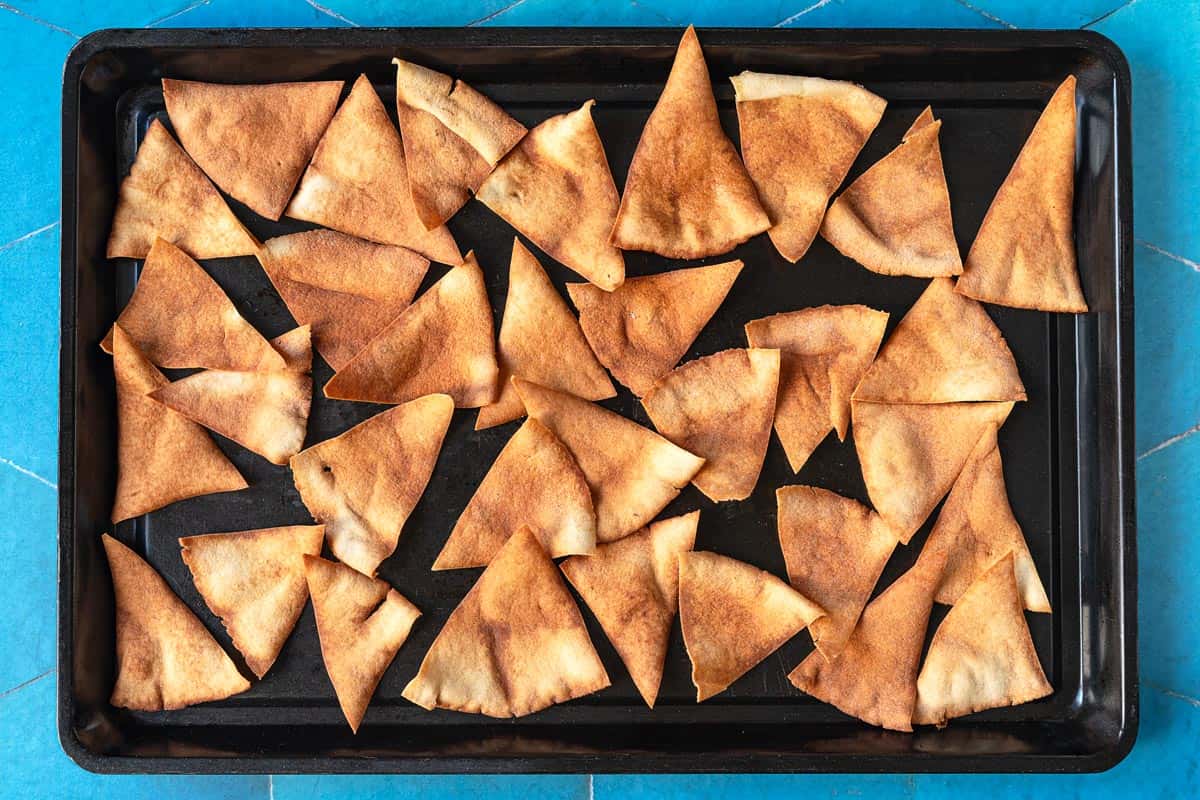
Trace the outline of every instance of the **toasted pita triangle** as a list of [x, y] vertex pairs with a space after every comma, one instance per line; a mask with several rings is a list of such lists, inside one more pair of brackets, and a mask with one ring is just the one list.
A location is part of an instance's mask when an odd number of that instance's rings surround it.
[[311, 403], [312, 379], [308, 375], [294, 371], [242, 372], [223, 370], [207, 370], [186, 377], [154, 391], [149, 396], [172, 409], [279, 465], [285, 465], [303, 446]]
[[499, 392], [495, 402], [480, 409], [475, 428], [480, 430], [516, 419], [525, 414], [521, 400], [509, 379], [514, 374], [548, 387], [564, 391], [589, 400], [600, 400], [615, 396], [615, 390], [607, 374], [594, 355], [577, 321], [534, 256], [514, 237], [506, 303], [499, 336], [498, 355], [499, 371]]
[[426, 709], [442, 708], [497, 717], [520, 717], [610, 686], [609, 679], [589, 637], [581, 615], [560, 574], [529, 529], [522, 527], [508, 540], [446, 622], [427, 653], [415, 678], [403, 689], [403, 697]]
[[679, 608], [683, 636], [692, 667], [692, 679], [697, 689], [697, 703], [718, 694], [824, 613], [822, 609], [775, 576], [746, 563], [710, 552], [686, 552], [679, 555]]
[[1070, 76], [1057, 88], [992, 202], [967, 257], [957, 291], [976, 299], [1003, 305], [1049, 311], [1082, 313], [1088, 310], [1077, 269], [1073, 227], [1073, 205], [1076, 131], [1075, 76]]
[[[284, 359], [287, 370], [307, 373], [312, 371], [312, 333], [310, 325], [304, 324], [270, 340], [271, 347]], [[265, 366], [261, 368], [268, 371], [270, 366]]]
[[989, 425], [1002, 425], [1013, 407], [1013, 402], [989, 402], [933, 404], [886, 404], [855, 401], [852, 405], [855, 442], [865, 484], [873, 505], [905, 545], [920, 527], [957, 478], [979, 438]]
[[917, 681], [917, 697], [912, 721], [916, 724], [945, 725], [947, 720], [986, 709], [1016, 705], [1047, 696], [1054, 691], [1043, 671], [1022, 610], [1022, 605], [1011, 553], [1001, 558], [974, 581], [946, 616], [935, 633]]
[[655, 433], [615, 413], [582, 399], [517, 378], [512, 378], [529, 416], [544, 425], [560, 439], [571, 452], [583, 473], [591, 490], [597, 519], [596, 540], [602, 543], [616, 540], [643, 527], [679, 493], [704, 465], [704, 459], [682, 449]]
[[247, 85], [230, 85], [163, 79], [162, 86], [167, 112], [183, 146], [198, 165], [221, 188], [265, 218], [278, 220], [336, 109], [343, 86], [341, 81]]
[[308, 448], [290, 461], [296, 488], [313, 518], [324, 525], [332, 554], [365, 575], [374, 575], [377, 566], [394, 551], [403, 526], [428, 483], [453, 412], [453, 400], [445, 395], [429, 395], [389, 409], [359, 424], [340, 435]]
[[602, 143], [591, 116], [592, 99], [575, 111], [550, 117], [532, 130], [486, 179], [478, 191], [477, 198], [558, 261], [604, 290], [612, 290], [624, 281], [624, 257], [609, 241], [619, 205], [619, 198]]
[[151, 392], [169, 384], [168, 380], [144, 358], [122, 328], [114, 326], [114, 373], [117, 397], [118, 447], [116, 492], [111, 516], [114, 523], [144, 514], [182, 499], [212, 493], [244, 489], [249, 485], [201, 427], [147, 396]]
[[503, 448], [464, 510], [433, 565], [434, 570], [486, 566], [512, 534], [521, 526], [528, 527], [551, 557], [594, 553], [596, 541], [596, 519], [591, 496], [585, 477], [567, 447], [536, 419], [528, 419]]
[[830, 198], [839, 187], [883, 114], [886, 101], [854, 83], [797, 76], [744, 72], [730, 79], [734, 84], [743, 158], [771, 222], [768, 235], [780, 254], [792, 263], [798, 261], [807, 251], [818, 232]]
[[311, 324], [318, 351], [335, 370], [340, 369], [377, 334], [409, 306], [429, 266], [428, 259], [402, 247], [378, 244], [330, 230], [313, 230], [267, 240], [258, 254], [258, 260], [296, 321]]
[[325, 397], [381, 403], [400, 403], [431, 393], [450, 394], [458, 407], [481, 407], [494, 401], [498, 376], [491, 309], [482, 272], [472, 253], [468, 253], [462, 265], [451, 269], [438, 282], [383, 329], [325, 384]]
[[643, 395], [680, 360], [722, 303], [743, 267], [743, 262], [737, 260], [715, 265], [675, 270], [629, 279], [614, 291], [606, 292], [590, 284], [567, 284], [568, 293], [579, 312], [582, 330], [596, 355], [618, 380], [639, 396]]
[[710, 499], [716, 501], [745, 499], [755, 489], [769, 442], [776, 404], [776, 395], [780, 372], [780, 351], [771, 349], [731, 349], [685, 363], [663, 377], [643, 399], [642, 403], [655, 428], [670, 441], [704, 458], [705, 463], [692, 482]]
[[949, 278], [935, 278], [894, 330], [854, 393], [854, 400], [888, 403], [941, 403], [975, 401], [1022, 401], [1026, 395], [1014, 358], [1000, 331], [980, 304], [955, 292]]
[[944, 559], [922, 559], [866, 606], [859, 621], [837, 657], [831, 662], [815, 650], [788, 675], [789, 679], [797, 688], [865, 722], [892, 730], [909, 731], [917, 692], [917, 674], [933, 599]]
[[116, 636], [116, 679], [110, 701], [114, 706], [145, 711], [173, 710], [200, 703], [223, 699], [251, 688], [229, 657], [204, 626], [149, 564], [127, 547], [105, 533], [102, 538], [111, 573], [115, 595]]
[[242, 654], [251, 670], [261, 679], [270, 669], [300, 616], [309, 595], [302, 555], [320, 555], [325, 530], [320, 525], [279, 527], [230, 533], [220, 533], [180, 538], [182, 558], [190, 570], [197, 589], [212, 612], [220, 617], [234, 645]]
[[651, 523], [648, 527], [615, 542], [601, 545], [593, 555], [572, 557], [561, 563], [561, 569], [596, 617], [625, 664], [639, 692], [649, 707], [653, 708], [659, 689], [668, 648], [670, 631], [678, 608], [679, 555], [693, 548], [700, 512], [694, 511], [688, 514]]
[[744, 164], [722, 128], [704, 56], [694, 29], [690, 25], [682, 38], [666, 85], [641, 135], [629, 172], [610, 241], [621, 249], [651, 251], [669, 258], [690, 259], [722, 254], [771, 226]]
[[920, 113], [902, 137], [902, 141], [907, 140], [920, 130], [936, 122], [931, 107], [927, 105]]
[[461, 262], [461, 254], [450, 232], [442, 226], [428, 232], [418, 216], [410, 192], [402, 143], [398, 133], [370, 82], [363, 74], [356, 81], [350, 94], [334, 116], [321, 139], [296, 193], [285, 212], [288, 216], [316, 223], [373, 241], [407, 247], [432, 260], [453, 265]]
[[777, 489], [779, 539], [791, 585], [826, 610], [826, 615], [810, 624], [810, 632], [817, 648], [828, 661], [834, 659], [848, 640], [897, 542], [897, 537], [879, 515], [854, 500], [823, 489], [807, 486], [787, 486]]
[[216, 258], [253, 254], [258, 243], [234, 215], [214, 186], [171, 136], [161, 122], [155, 119], [150, 125], [137, 153], [129, 175], [122, 180], [107, 247], [107, 258], [145, 258], [158, 238], [162, 238], [174, 244], [195, 258]]
[[347, 566], [306, 554], [303, 558], [309, 591], [311, 592], [323, 660], [343, 713], [353, 732], [357, 732], [375, 690], [394, 657], [407, 638], [420, 612], [413, 604], [382, 580], [363, 575]]
[[780, 349], [781, 367], [774, 426], [793, 471], [797, 473], [832, 428], [843, 441], [849, 427], [851, 395], [874, 358], [884, 334], [889, 314], [860, 305], [846, 305], [803, 309], [759, 319], [746, 324], [745, 329], [751, 347]]

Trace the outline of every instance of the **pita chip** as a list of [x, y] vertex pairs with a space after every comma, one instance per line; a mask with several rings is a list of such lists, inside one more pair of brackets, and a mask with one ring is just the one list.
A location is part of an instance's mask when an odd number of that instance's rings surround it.
[[107, 247], [107, 258], [145, 258], [158, 238], [169, 241], [195, 258], [218, 258], [252, 254], [257, 248], [257, 242], [232, 212], [215, 187], [175, 141], [160, 121], [155, 119], [150, 125], [137, 153], [129, 175], [122, 179]]
[[679, 555], [693, 548], [700, 512], [694, 511], [688, 514], [651, 523], [648, 527], [617, 541], [601, 545], [593, 555], [572, 557], [564, 561], [560, 568], [594, 614], [625, 664], [639, 692], [649, 707], [653, 708], [659, 689], [668, 648], [670, 631], [678, 608]]
[[743, 267], [743, 262], [737, 260], [715, 265], [675, 270], [629, 279], [613, 291], [607, 292], [591, 284], [567, 284], [568, 293], [579, 312], [582, 330], [596, 356], [620, 382], [640, 397], [648, 392], [657, 380], [667, 374], [684, 355], [722, 303]]
[[990, 425], [1002, 425], [1013, 408], [1013, 402], [990, 402], [927, 404], [886, 404], [855, 401], [852, 405], [855, 444], [865, 484], [874, 507], [905, 545], [920, 527], [957, 478], [980, 437]]
[[265, 218], [278, 220], [336, 109], [343, 86], [343, 81], [282, 83], [253, 85], [229, 85], [163, 78], [162, 85], [167, 112], [183, 146], [204, 172], [223, 190]]
[[602, 143], [591, 116], [592, 99], [575, 111], [548, 118], [532, 130], [484, 181], [477, 194], [477, 198], [555, 259], [597, 286], [610, 292], [625, 280], [623, 253], [608, 241], [619, 207], [619, 198]]
[[1053, 690], [1043, 671], [1022, 610], [1022, 602], [1014, 569], [1014, 559], [1011, 553], [1001, 558], [977, 578], [963, 594], [938, 627], [917, 680], [917, 697], [912, 723], [944, 726], [949, 719], [988, 709], [1021, 704], [1050, 695]]
[[363, 74], [355, 82], [351, 92], [326, 129], [286, 211], [287, 216], [315, 223], [379, 243], [403, 246], [432, 260], [452, 265], [460, 263], [461, 254], [450, 232], [444, 227], [427, 230], [417, 214], [410, 191], [401, 138], [369, 80]]
[[115, 595], [116, 657], [116, 679], [110, 700], [114, 706], [143, 711], [175, 710], [191, 705], [223, 699], [247, 690], [251, 685], [238, 671], [233, 662], [209, 632], [152, 567], [133, 551], [105, 533], [102, 538], [111, 573]]
[[430, 393], [445, 393], [453, 398], [457, 407], [469, 408], [487, 405], [495, 399], [498, 375], [491, 309], [482, 272], [472, 253], [468, 253], [462, 265], [452, 268], [437, 283], [377, 334], [326, 383], [323, 391], [328, 398], [383, 403], [401, 403]]
[[315, 520], [324, 524], [331, 551], [340, 560], [366, 575], [374, 575], [378, 565], [394, 551], [404, 524], [423, 493], [434, 467], [453, 412], [453, 400], [445, 395], [429, 395], [389, 409], [332, 438], [298, 453], [290, 462], [296, 489]]
[[249, 485], [201, 427], [149, 397], [150, 392], [168, 385], [169, 381], [141, 354], [122, 328], [114, 326], [113, 349], [118, 425], [116, 492], [111, 516], [114, 523], [141, 515], [183, 499], [206, 494], [244, 489]]
[[832, 428], [843, 441], [851, 420], [851, 395], [874, 358], [885, 331], [889, 314], [860, 305], [812, 307], [750, 321], [744, 328], [751, 347], [780, 349], [781, 366], [774, 425], [793, 472], [798, 472]]
[[320, 554], [324, 536], [323, 526], [278, 527], [230, 533], [218, 533], [180, 538], [181, 556], [191, 572], [197, 589], [212, 612], [220, 617], [234, 645], [242, 654], [251, 670], [261, 679], [270, 669], [295, 625], [308, 599], [303, 556]]
[[344, 715], [353, 732], [357, 732], [375, 690], [394, 657], [407, 638], [421, 611], [383, 580], [366, 576], [347, 566], [306, 554], [303, 558], [308, 587], [312, 597], [323, 661]]
[[870, 724], [897, 731], [910, 731], [917, 690], [917, 675], [935, 591], [944, 559], [922, 559], [867, 605], [857, 625], [835, 659], [829, 662], [819, 651], [814, 651], [789, 674], [789, 680], [800, 690]]
[[317, 349], [334, 370], [340, 369], [376, 335], [410, 305], [429, 266], [427, 259], [403, 247], [374, 243], [335, 231], [319, 229], [268, 239], [258, 253], [258, 260], [293, 316], [299, 323], [311, 325]]
[[616, 393], [610, 379], [592, 351], [577, 321], [534, 256], [514, 237], [506, 302], [499, 335], [498, 353], [499, 373], [499, 391], [496, 401], [480, 409], [474, 429], [479, 430], [508, 422], [525, 414], [524, 406], [510, 380], [512, 374], [591, 401], [613, 397]]
[[894, 330], [854, 393], [854, 400], [884, 403], [941, 403], [975, 401], [1024, 401], [1026, 394], [1014, 358], [1000, 331], [980, 304], [955, 292], [950, 278], [935, 278]]
[[776, 394], [780, 371], [780, 354], [778, 350], [753, 348], [728, 350], [687, 362], [666, 375], [643, 398], [642, 403], [655, 428], [670, 441], [704, 458], [705, 463], [692, 482], [712, 501], [741, 500], [749, 496], [757, 483], [769, 441], [776, 404]]
[[424, 658], [417, 674], [403, 691], [403, 697], [428, 710], [440, 708], [501, 718], [518, 717], [606, 688], [611, 683], [589, 637], [581, 615], [560, 574], [529, 528], [522, 527], [508, 540], [446, 622]]
[[772, 225], [743, 163], [722, 128], [704, 56], [694, 28], [689, 26], [681, 39], [667, 83], [641, 135], [629, 171], [611, 239], [613, 246], [628, 250], [647, 250], [669, 258], [692, 259], [723, 254]]
[[1088, 310], [1077, 269], [1073, 225], [1073, 207], [1076, 131], [1075, 76], [1069, 76], [1054, 93], [992, 202], [967, 257], [957, 291], [975, 299], [996, 304], [1055, 312], [1083, 313]]
[[433, 570], [486, 566], [514, 532], [522, 526], [528, 527], [551, 558], [595, 552], [596, 520], [590, 491], [584, 475], [566, 446], [536, 419], [528, 419], [503, 448], [457, 521], [446, 543], [433, 564]]
[[697, 689], [697, 703], [721, 692], [824, 613], [822, 609], [777, 577], [753, 566], [715, 553], [690, 551], [679, 554], [679, 608], [683, 636], [692, 667], [692, 679]]
[[529, 415], [554, 433], [571, 452], [583, 473], [591, 491], [597, 519], [596, 541], [602, 543], [619, 539], [645, 526], [679, 493], [704, 465], [704, 459], [679, 447], [652, 431], [588, 401], [514, 377], [514, 382]]
[[883, 114], [886, 101], [854, 83], [819, 78], [751, 72], [747, 71], [731, 78], [735, 91], [743, 159], [770, 219], [768, 235], [781, 256], [794, 263], [804, 256], [819, 230], [830, 198], [841, 184]]
[[[310, 373], [312, 368], [312, 334], [310, 325], [304, 324], [270, 340], [270, 344], [284, 360], [286, 369], [295, 372]], [[269, 370], [269, 365], [262, 368]]]
[[303, 446], [311, 403], [312, 378], [296, 371], [244, 372], [224, 370], [206, 370], [181, 379], [154, 391], [149, 396], [170, 408], [279, 465], [285, 465]]
[[820, 488], [796, 485], [779, 488], [776, 493], [778, 508], [777, 520], [780, 543], [791, 585], [826, 610], [826, 615], [814, 621], [809, 627], [815, 646], [827, 660], [835, 659], [853, 631], [897, 542], [897, 536], [878, 515], [857, 501]]

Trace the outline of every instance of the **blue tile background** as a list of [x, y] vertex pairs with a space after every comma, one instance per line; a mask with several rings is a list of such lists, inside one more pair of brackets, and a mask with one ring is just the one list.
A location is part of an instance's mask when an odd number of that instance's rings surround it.
[[[1200, 4], [1192, 0], [790, 0], [442, 0], [436, 3], [387, 0], [131, 0], [113, 4], [84, 0], [0, 0], [0, 73], [6, 76], [0, 142], [0, 410], [0, 527], [7, 545], [0, 563], [0, 794], [6, 797], [239, 798], [389, 797], [604, 798], [753, 796], [763, 798], [855, 796], [949, 798], [976, 791], [1015, 797], [1178, 797], [1194, 795], [1200, 736], [1200, 634], [1196, 586], [1200, 578], [1200, 494], [1195, 489], [1200, 472], [1200, 360], [1200, 231], [1192, 211], [1200, 181]], [[1113, 771], [1099, 776], [853, 776], [445, 777], [99, 777], [82, 772], [60, 752], [54, 729], [55, 504], [59, 111], [61, 63], [78, 36], [101, 27], [287, 25], [660, 25], [690, 22], [702, 25], [1017, 27], [1091, 27], [1114, 39], [1127, 53], [1133, 69], [1136, 219], [1139, 538], [1142, 722], [1140, 738], [1131, 756]]]

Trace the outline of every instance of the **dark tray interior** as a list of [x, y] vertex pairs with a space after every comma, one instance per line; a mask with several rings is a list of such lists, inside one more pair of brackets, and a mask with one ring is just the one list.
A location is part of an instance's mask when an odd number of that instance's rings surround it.
[[[111, 361], [96, 345], [132, 290], [139, 263], [102, 257], [117, 186], [152, 118], [166, 118], [157, 81], [162, 76], [234, 82], [371, 77], [389, 108], [394, 100], [390, 58], [395, 54], [463, 76], [529, 126], [590, 99], [615, 178], [621, 186], [640, 131], [666, 76], [679, 31], [110, 31], [86, 39], [68, 61], [64, 108], [64, 160], [60, 726], [65, 749], [87, 768], [108, 771], [1093, 770], [1115, 763], [1130, 747], [1136, 728], [1132, 473], [1130, 212], [1128, 162], [1128, 76], [1122, 57], [1108, 41], [1090, 34], [782, 31], [701, 31], [726, 130], [737, 140], [730, 76], [743, 69], [810, 74], [860, 81], [890, 101], [885, 116], [852, 170], [851, 179], [890, 150], [926, 103], [944, 120], [942, 147], [960, 247], [966, 251], [994, 193], [1055, 85], [1068, 73], [1078, 74], [1081, 107], [1075, 219], [1081, 270], [1092, 314], [1076, 317], [988, 307], [1015, 353], [1030, 399], [1015, 409], [1000, 437], [1010, 496], [1056, 613], [1028, 616], [1038, 652], [1056, 693], [1043, 701], [957, 720], [946, 730], [903, 735], [874, 730], [792, 689], [785, 675], [812, 647], [804, 632], [716, 698], [695, 705], [689, 665], [676, 624], [657, 708], [647, 710], [613, 649], [587, 610], [584, 616], [614, 684], [605, 691], [514, 722], [419, 709], [399, 696], [443, 622], [480, 571], [428, 571], [450, 528], [516, 423], [475, 434], [474, 411], [457, 411], [428, 489], [381, 573], [425, 614], [384, 678], [357, 737], [345, 725], [324, 671], [310, 606], [268, 677], [238, 697], [176, 712], [148, 714], [115, 710], [106, 703], [113, 676], [112, 590], [100, 546], [114, 487], [115, 425]], [[744, 345], [743, 323], [766, 314], [827, 303], [862, 303], [891, 312], [890, 332], [925, 283], [870, 274], [819, 239], [799, 265], [788, 265], [761, 236], [732, 253], [748, 266], [686, 358]], [[311, 521], [285, 469], [215, 437], [252, 485], [244, 492], [191, 499], [116, 527], [116, 535], [145, 555], [239, 661], [220, 623], [203, 605], [179, 556], [178, 536]], [[851, 437], [841, 444], [831, 435], [795, 477], [773, 439], [757, 491], [745, 502], [713, 505], [690, 487], [662, 515], [702, 508], [697, 548], [716, 550], [784, 575], [775, 526], [774, 489], [793, 482], [819, 485], [867, 501]], [[476, 249], [499, 326], [513, 229], [473, 201], [449, 224], [463, 249]], [[246, 317], [269, 337], [295, 325], [254, 258], [204, 262]], [[316, 393], [307, 443], [334, 436], [381, 407], [325, 399]], [[231, 200], [235, 211], [260, 239], [312, 227], [289, 219], [271, 224]], [[913, 563], [936, 513], [909, 546], [898, 549], [876, 591]], [[630, 252], [627, 272], [639, 276], [681, 264]], [[649, 425], [637, 401], [624, 390], [606, 405]], [[558, 286], [578, 278], [545, 256], [541, 260]], [[318, 358], [313, 377], [321, 386], [332, 371]], [[936, 606], [930, 634], [947, 609]], [[425, 286], [446, 271], [435, 264]]]

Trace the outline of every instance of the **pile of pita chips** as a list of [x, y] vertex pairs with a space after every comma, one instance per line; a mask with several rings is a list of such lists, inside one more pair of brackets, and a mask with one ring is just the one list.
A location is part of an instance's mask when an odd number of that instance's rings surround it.
[[523, 527], [511, 536], [449, 618], [428, 651], [417, 674], [403, 691], [403, 697], [426, 709], [441, 708], [498, 717], [518, 717], [603, 689], [611, 683], [588, 635], [583, 619], [559, 572], [529, 529]]
[[303, 557], [320, 555], [325, 530], [320, 525], [279, 527], [229, 533], [218, 533], [180, 538], [182, 559], [192, 574], [197, 589], [212, 612], [220, 617], [233, 643], [257, 677], [262, 678], [272, 666], [295, 625], [309, 596]]
[[597, 520], [596, 541], [602, 543], [614, 541], [642, 528], [679, 493], [704, 465], [704, 459], [681, 448], [655, 433], [617, 414], [584, 400], [514, 377], [514, 382], [529, 415], [554, 433], [570, 451], [583, 473], [591, 490]]
[[389, 409], [332, 438], [298, 453], [290, 462], [296, 489], [315, 520], [324, 524], [331, 551], [338, 559], [366, 575], [374, 575], [378, 565], [394, 551], [403, 526], [424, 491], [430, 477], [453, 412], [453, 400], [445, 395], [429, 395]]
[[323, 660], [343, 713], [352, 730], [356, 733], [377, 686], [420, 614], [416, 607], [384, 581], [366, 576], [349, 567], [305, 554], [303, 558], [309, 592], [312, 598]]
[[675, 444], [705, 459], [705, 463], [692, 482], [713, 501], [742, 500], [750, 495], [758, 481], [769, 441], [776, 405], [776, 394], [780, 372], [780, 350], [751, 348], [727, 350], [685, 363], [661, 379], [642, 400], [645, 410], [658, 431]]
[[839, 440], [844, 440], [851, 420], [851, 396], [874, 358], [886, 328], [889, 314], [859, 305], [813, 307], [750, 321], [744, 328], [751, 347], [780, 349], [781, 367], [774, 422], [775, 430], [794, 472], [798, 472], [830, 430], [836, 430]]
[[856, 179], [833, 203], [826, 212], [820, 234], [842, 253], [878, 274], [924, 277], [953, 276], [962, 273], [962, 263], [954, 233], [949, 193], [942, 164], [939, 141], [941, 121], [934, 118], [928, 106], [912, 125], [899, 146]]
[[830, 198], [839, 187], [883, 114], [887, 101], [852, 83], [797, 76], [745, 72], [731, 78], [735, 91], [743, 159], [770, 219], [769, 238], [783, 257], [794, 263], [804, 256], [819, 230]]
[[612, 382], [592, 351], [577, 321], [534, 256], [514, 237], [505, 307], [498, 340], [499, 392], [494, 402], [480, 409], [475, 426], [478, 431], [524, 416], [524, 407], [510, 379], [514, 375], [589, 400], [602, 400], [616, 395]]
[[675, 270], [629, 279], [612, 292], [606, 292], [590, 284], [567, 284], [568, 293], [579, 312], [582, 330], [595, 354], [620, 382], [639, 396], [643, 395], [680, 360], [722, 303], [743, 267], [743, 262], [737, 260], [715, 265]]
[[620, 249], [652, 251], [668, 258], [691, 259], [722, 254], [772, 225], [743, 163], [722, 128], [701, 46], [693, 28], [689, 26], [681, 41], [667, 83], [643, 131], [631, 164], [610, 241]]
[[1073, 214], [1076, 129], [1075, 76], [1069, 76], [1054, 93], [992, 202], [967, 257], [957, 291], [976, 299], [1002, 305], [1048, 311], [1081, 313], [1089, 310], [1081, 288], [1075, 253]]
[[116, 679], [110, 700], [114, 706], [143, 711], [173, 710], [200, 703], [223, 699], [247, 690], [251, 685], [238, 671], [233, 662], [204, 626], [149, 564], [127, 547], [105, 533], [102, 538], [111, 573], [115, 595], [116, 637]]

